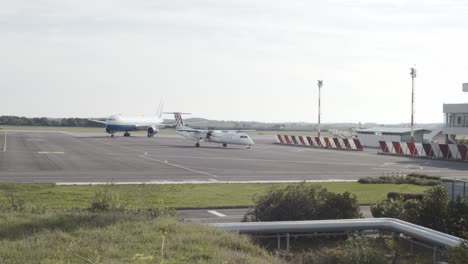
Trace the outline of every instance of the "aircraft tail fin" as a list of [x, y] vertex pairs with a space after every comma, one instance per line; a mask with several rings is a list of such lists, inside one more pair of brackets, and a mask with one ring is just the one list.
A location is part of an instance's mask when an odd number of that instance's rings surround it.
[[160, 119], [162, 117], [163, 111], [163, 107], [164, 105], [163, 100], [161, 100], [159, 105], [157, 109], [156, 116]]
[[174, 114], [175, 123], [176, 125], [176, 129], [180, 129], [185, 127], [185, 124], [182, 118], [182, 114], [191, 114], [189, 113], [173, 112], [166, 112], [163, 114]]

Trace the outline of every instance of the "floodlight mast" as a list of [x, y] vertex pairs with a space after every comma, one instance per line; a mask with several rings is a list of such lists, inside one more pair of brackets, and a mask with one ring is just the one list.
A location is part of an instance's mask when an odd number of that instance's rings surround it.
[[321, 115], [321, 88], [323, 85], [323, 80], [318, 80], [319, 95], [318, 98], [318, 137], [320, 137], [320, 131]]
[[412, 78], [412, 88], [411, 105], [411, 136], [410, 141], [413, 142], [414, 142], [414, 80], [416, 77], [416, 69], [414, 68], [410, 68], [410, 74]]

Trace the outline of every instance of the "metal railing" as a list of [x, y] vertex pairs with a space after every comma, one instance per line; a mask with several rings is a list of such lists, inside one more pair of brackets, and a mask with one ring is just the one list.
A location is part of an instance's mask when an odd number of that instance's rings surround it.
[[220, 228], [226, 231], [231, 231], [241, 233], [260, 234], [283, 233], [299, 233], [322, 232], [340, 232], [366, 230], [374, 230], [389, 231], [403, 234], [407, 236], [412, 237], [433, 245], [448, 247], [454, 247], [460, 245], [462, 239], [454, 236], [393, 218], [366, 218], [362, 219], [351, 219], [329, 220], [295, 221], [256, 222], [230, 223], [214, 223], [209, 225]]

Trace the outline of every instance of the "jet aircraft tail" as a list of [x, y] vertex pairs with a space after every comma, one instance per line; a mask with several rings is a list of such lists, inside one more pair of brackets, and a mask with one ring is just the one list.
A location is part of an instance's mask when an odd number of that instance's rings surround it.
[[158, 107], [156, 112], [156, 116], [160, 119], [161, 119], [163, 112], [163, 108], [164, 104], [162, 99]]
[[175, 123], [176, 127], [176, 131], [177, 130], [181, 129], [186, 128], [185, 124], [182, 118], [183, 113], [184, 114], [188, 114], [190, 113], [173, 112], [166, 112], [163, 114], [174, 114]]

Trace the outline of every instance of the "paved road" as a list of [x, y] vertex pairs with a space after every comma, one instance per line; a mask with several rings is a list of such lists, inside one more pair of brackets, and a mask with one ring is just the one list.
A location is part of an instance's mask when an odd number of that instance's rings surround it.
[[[243, 217], [249, 209], [244, 208], [242, 209], [204, 209], [182, 210], [178, 210], [177, 214], [180, 219], [184, 221], [198, 223], [218, 223], [237, 222], [241, 222]], [[371, 218], [370, 206], [360, 206], [361, 211], [365, 218]]]
[[225, 149], [219, 145], [205, 143], [199, 148], [194, 148], [192, 142], [173, 135], [163, 135], [149, 139], [145, 137], [120, 137], [110, 138], [103, 134], [73, 134], [69, 133], [0, 131], [0, 181], [5, 182], [144, 182], [179, 182], [256, 181], [321, 180], [355, 180], [363, 176], [376, 176], [392, 174], [415, 172], [455, 177], [467, 176], [468, 163], [427, 160], [376, 155], [376, 150], [357, 152], [326, 150], [271, 144], [274, 140], [273, 136], [261, 136], [254, 138], [257, 144], [249, 150], [241, 146], [229, 146]]

